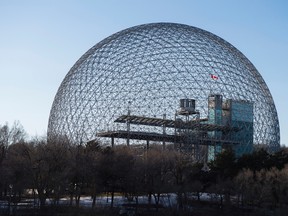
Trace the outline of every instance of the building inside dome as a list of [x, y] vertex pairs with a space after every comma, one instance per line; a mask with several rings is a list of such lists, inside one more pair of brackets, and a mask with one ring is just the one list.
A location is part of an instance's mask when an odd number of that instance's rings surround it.
[[86, 52], [73, 66], [63, 80], [56, 94], [50, 113], [48, 128], [48, 140], [57, 137], [66, 137], [72, 142], [78, 144], [97, 139], [104, 145], [112, 145], [140, 143], [147, 145], [154, 143], [165, 145], [172, 144], [177, 148], [190, 153], [197, 159], [203, 158], [203, 148], [211, 159], [226, 146], [233, 148], [237, 156], [252, 152], [255, 145], [265, 146], [271, 152], [278, 150], [280, 146], [280, 138], [278, 116], [271, 94], [265, 82], [260, 74], [250, 61], [236, 48], [221, 38], [207, 31], [187, 25], [171, 23], [154, 23], [136, 26], [126, 29], [112, 35], [98, 43]]

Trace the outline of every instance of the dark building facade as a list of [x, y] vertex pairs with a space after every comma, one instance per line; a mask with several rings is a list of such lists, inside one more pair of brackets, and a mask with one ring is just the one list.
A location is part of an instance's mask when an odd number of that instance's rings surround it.
[[253, 103], [246, 101], [240, 101], [228, 99], [223, 102], [222, 95], [217, 94], [215, 95], [209, 95], [208, 100], [208, 120], [209, 124], [213, 124], [227, 126], [232, 128], [236, 128], [238, 130], [220, 131], [216, 131], [208, 132], [208, 136], [211, 138], [223, 140], [227, 140], [231, 141], [231, 144], [224, 145], [220, 142], [216, 142], [212, 145], [208, 147], [209, 156], [208, 160], [214, 159], [215, 155], [220, 152], [226, 148], [230, 148], [234, 151], [236, 156], [238, 157], [244, 154], [250, 154], [253, 150]]

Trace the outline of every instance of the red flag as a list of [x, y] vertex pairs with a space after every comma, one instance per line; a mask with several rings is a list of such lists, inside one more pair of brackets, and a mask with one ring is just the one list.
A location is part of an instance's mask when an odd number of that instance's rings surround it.
[[213, 74], [210, 75], [213, 80], [218, 80], [218, 76]]

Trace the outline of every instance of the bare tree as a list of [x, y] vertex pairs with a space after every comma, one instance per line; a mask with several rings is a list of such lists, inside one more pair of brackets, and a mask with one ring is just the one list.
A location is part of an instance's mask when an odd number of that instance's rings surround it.
[[14, 195], [13, 197], [18, 199], [16, 200], [20, 201], [21, 200], [21, 196], [24, 190], [24, 189], [31, 188], [32, 184], [31, 171], [31, 154], [33, 151], [33, 146], [27, 143], [22, 142], [24, 143], [18, 143], [9, 145], [7, 152], [7, 155], [3, 161], [4, 173], [3, 173], [6, 178], [5, 181], [7, 186], [10, 185], [10, 193], [13, 191]]
[[37, 192], [41, 207], [45, 206], [46, 200], [48, 198], [52, 198], [56, 204], [60, 197], [64, 192], [67, 186], [68, 182], [67, 174], [70, 167], [69, 143], [64, 140], [57, 140], [54, 142], [47, 142], [45, 137], [39, 138], [36, 137], [32, 142], [34, 146], [33, 152], [31, 152], [30, 161], [31, 159], [31, 174], [33, 181], [33, 189], [37, 190]]
[[2, 126], [0, 124], [0, 145], [3, 146], [8, 146], [8, 145], [17, 143], [25, 141], [25, 139], [27, 136], [27, 135], [23, 127], [19, 121], [14, 121], [14, 122], [11, 128], [10, 128], [8, 123], [4, 123], [6, 124]]
[[8, 123], [6, 123], [2, 127], [0, 124], [0, 198], [2, 195], [4, 190], [5, 196], [7, 192], [7, 185], [4, 180], [3, 176], [5, 176], [3, 172], [3, 161], [5, 158], [7, 151], [9, 145], [17, 143], [24, 142], [26, 136], [26, 132], [24, 131], [23, 126], [18, 122], [20, 121], [15, 121], [10, 129]]

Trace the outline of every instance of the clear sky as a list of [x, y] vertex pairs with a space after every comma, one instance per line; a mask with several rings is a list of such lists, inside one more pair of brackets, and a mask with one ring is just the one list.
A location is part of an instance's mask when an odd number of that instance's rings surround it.
[[108, 36], [123, 29], [137, 25], [154, 22], [172, 22], [186, 24], [198, 27], [211, 32], [221, 37], [236, 47], [254, 64], [265, 80], [272, 94], [277, 108], [281, 132], [281, 144], [288, 146], [288, 81], [288, 0], [282, 0], [131, 0], [0, 0], [0, 121], [1, 125], [19, 120], [30, 136], [42, 135], [46, 133], [50, 109], [55, 95], [62, 80], [74, 63], [91, 47]]

